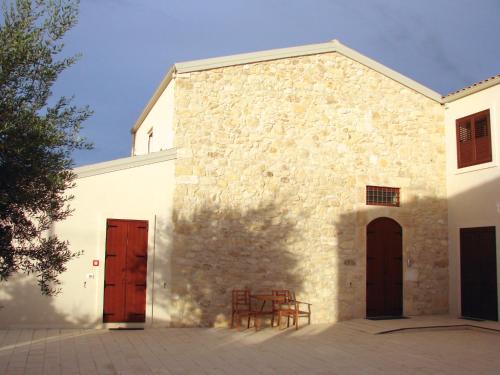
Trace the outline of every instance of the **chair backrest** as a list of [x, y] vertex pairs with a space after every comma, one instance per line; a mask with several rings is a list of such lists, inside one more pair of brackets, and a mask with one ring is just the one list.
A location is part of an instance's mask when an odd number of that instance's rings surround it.
[[233, 290], [232, 293], [232, 307], [233, 311], [239, 310], [243, 307], [249, 309], [250, 307], [250, 291], [245, 289], [246, 290]]
[[287, 303], [290, 301], [292, 293], [288, 290], [272, 290], [272, 295], [278, 297], [282, 297], [282, 299], [278, 300], [273, 300], [273, 309], [277, 308], [282, 304]]

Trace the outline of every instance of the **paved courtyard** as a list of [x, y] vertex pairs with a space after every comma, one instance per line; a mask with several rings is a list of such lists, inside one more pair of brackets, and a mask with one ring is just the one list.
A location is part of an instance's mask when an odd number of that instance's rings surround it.
[[[176, 328], [151, 328], [141, 331], [73, 330], [40, 329], [32, 330], [0, 330], [0, 374], [189, 374], [426, 374], [500, 374], [500, 335], [498, 323], [479, 323], [441, 317], [431, 317], [402, 320], [374, 322], [360, 319], [331, 325], [308, 325], [297, 331], [290, 329], [281, 331], [267, 327], [256, 333], [253, 329], [240, 331], [226, 329]], [[469, 324], [483, 328], [471, 328]], [[414, 327], [421, 328], [399, 330]]]

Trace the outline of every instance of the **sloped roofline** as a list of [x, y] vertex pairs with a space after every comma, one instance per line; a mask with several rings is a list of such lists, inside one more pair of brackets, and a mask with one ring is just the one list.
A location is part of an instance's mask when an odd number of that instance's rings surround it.
[[226, 67], [288, 58], [326, 53], [337, 52], [388, 77], [401, 84], [439, 103], [443, 103], [441, 95], [421, 84], [381, 64], [344, 45], [337, 40], [324, 43], [277, 49], [205, 59], [176, 63], [168, 71], [158, 87], [142, 112], [131, 130], [132, 133], [135, 133], [149, 113], [165, 89], [176, 74], [187, 73]]
[[449, 103], [467, 96], [486, 89], [496, 85], [500, 83], [500, 74], [480, 81], [461, 89], [447, 95], [443, 99], [443, 103]]

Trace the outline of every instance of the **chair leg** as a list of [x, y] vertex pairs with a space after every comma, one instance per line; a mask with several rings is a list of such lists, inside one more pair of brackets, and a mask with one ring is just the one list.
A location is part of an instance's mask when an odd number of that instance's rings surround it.
[[297, 312], [294, 317], [295, 325], [295, 329], [298, 330], [299, 326], [299, 317]]
[[258, 331], [260, 330], [261, 321], [259, 316], [255, 314], [254, 319], [255, 330]]
[[271, 327], [274, 327], [274, 321], [275, 313], [273, 310], [271, 321]]
[[281, 329], [281, 315], [282, 317], [281, 311], [278, 311], [278, 329]]
[[251, 317], [252, 316], [248, 315], [247, 326], [247, 328], [250, 328], [250, 321]]

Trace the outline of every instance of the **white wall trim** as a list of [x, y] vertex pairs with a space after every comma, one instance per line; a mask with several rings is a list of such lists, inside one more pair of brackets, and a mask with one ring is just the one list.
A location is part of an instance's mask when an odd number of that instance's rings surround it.
[[76, 174], [78, 178], [84, 178], [97, 175], [128, 169], [161, 162], [176, 159], [177, 157], [177, 148], [172, 148], [172, 149], [156, 152], [150, 154], [117, 159], [111, 161], [88, 165], [86, 166], [78, 167], [73, 170]]

